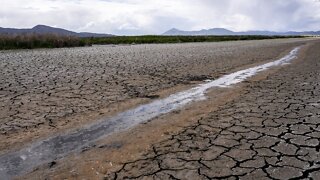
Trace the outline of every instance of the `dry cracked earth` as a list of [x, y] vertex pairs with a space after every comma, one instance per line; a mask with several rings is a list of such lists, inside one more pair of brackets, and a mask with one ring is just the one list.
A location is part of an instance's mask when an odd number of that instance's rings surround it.
[[[259, 63], [277, 58], [292, 48], [304, 43], [305, 39], [284, 39], [280, 40], [246, 41], [236, 42], [150, 45], [118, 46], [98, 46], [81, 48], [5, 51], [0, 51], [0, 141], [6, 141], [0, 143], [0, 151], [8, 148], [15, 139], [21, 144], [25, 141], [27, 132], [33, 141], [36, 137], [28, 133], [47, 127], [48, 132], [54, 132], [62, 126], [82, 124], [78, 117], [83, 117], [84, 113], [90, 112], [100, 114], [99, 109], [106, 108], [115, 103], [134, 98], [153, 98], [153, 92], [180, 84], [187, 84], [191, 81], [200, 81], [206, 79], [212, 79], [244, 66], [255, 63]], [[38, 138], [45, 134], [38, 134]], [[95, 120], [91, 117], [86, 119]]]
[[126, 163], [116, 172], [105, 177], [108, 179], [320, 179], [320, 86], [320, 43], [318, 42], [307, 50], [305, 57], [275, 73], [268, 76], [265, 80], [245, 82], [248, 87], [245, 93], [238, 98], [222, 107], [217, 111], [211, 113], [205, 118], [199, 119], [198, 122], [173, 135], [168, 139], [153, 145], [150, 151], [141, 158], [134, 161]]

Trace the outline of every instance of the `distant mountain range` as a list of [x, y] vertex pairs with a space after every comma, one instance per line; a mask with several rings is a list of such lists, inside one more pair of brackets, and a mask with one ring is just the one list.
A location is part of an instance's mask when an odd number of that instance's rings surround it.
[[[174, 28], [172, 28], [161, 35], [265, 35], [269, 36], [274, 35], [279, 35], [283, 36], [290, 35], [320, 35], [320, 31], [309, 31], [299, 32], [291, 31], [285, 32], [263, 31], [249, 31], [237, 32], [231, 31], [227, 29], [221, 28], [204, 29], [197, 31], [187, 31], [181, 30]], [[108, 34], [104, 34], [85, 32], [75, 32], [67, 30], [60, 28], [56, 28], [44, 25], [38, 25], [30, 29], [4, 28], [0, 27], [0, 34], [12, 35], [33, 34], [54, 34], [66, 36], [85, 37], [109, 37], [114, 36], [116, 35]]]
[[85, 32], [81, 32], [79, 33], [63, 29], [59, 28], [56, 28], [44, 25], [38, 25], [30, 29], [24, 29], [6, 28], [1, 28], [0, 26], [0, 34], [13, 35], [32, 34], [53, 34], [66, 36], [85, 37], [109, 37], [114, 35], [108, 34], [102, 34]]
[[274, 35], [279, 35], [283, 36], [292, 35], [320, 35], [320, 31], [310, 31], [298, 32], [292, 31], [284, 32], [264, 31], [251, 31], [237, 32], [231, 31], [227, 29], [221, 28], [204, 29], [197, 31], [185, 31], [174, 28], [172, 28], [161, 35], [265, 35], [269, 36]]

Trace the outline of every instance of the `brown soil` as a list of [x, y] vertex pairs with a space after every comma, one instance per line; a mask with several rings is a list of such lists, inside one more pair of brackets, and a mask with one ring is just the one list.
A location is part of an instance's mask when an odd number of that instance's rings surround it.
[[249, 41], [214, 43], [200, 43], [155, 45], [115, 46], [101, 46], [85, 48], [21, 51], [2, 51], [0, 57], [0, 66], [1, 70], [0, 84], [0, 154], [12, 149], [19, 148], [27, 143], [72, 129], [79, 128], [100, 118], [111, 116], [126, 109], [151, 101], [155, 94], [162, 97], [189, 87], [205, 79], [213, 79], [222, 75], [257, 64], [272, 60], [284, 54], [294, 47], [305, 43], [309, 39], [284, 39], [278, 40]]
[[[222, 89], [218, 88], [210, 90], [207, 95], [208, 99], [203, 101], [194, 103], [182, 109], [166, 115], [157, 118], [153, 120], [130, 129], [129, 131], [116, 133], [97, 142], [96, 146], [78, 154], [74, 154], [64, 159], [55, 162], [56, 164], [52, 167], [48, 167], [51, 165], [45, 165], [36, 170], [24, 178], [28, 178], [32, 179], [37, 177], [41, 179], [45, 178], [54, 179], [77, 179], [81, 178], [88, 179], [101, 179], [107, 174], [121, 168], [123, 164], [142, 158], [146, 158], [154, 154], [147, 154], [154, 145], [180, 132], [184, 129], [193, 125], [203, 119], [205, 119], [217, 110], [221, 109], [224, 105], [236, 99], [241, 95], [247, 92], [250, 84], [264, 80], [270, 75], [278, 72], [285, 67], [277, 67], [265, 72], [261, 73], [253, 78], [232, 88]], [[162, 97], [190, 86], [186, 85], [176, 89], [172, 89], [168, 91], [159, 93]], [[299, 52], [299, 60], [295, 60], [294, 64], [303, 60], [308, 46], [306, 46]], [[234, 71], [256, 65], [262, 63], [253, 63], [253, 64], [233, 69]], [[288, 54], [289, 49], [277, 56], [281, 58], [284, 54]]]

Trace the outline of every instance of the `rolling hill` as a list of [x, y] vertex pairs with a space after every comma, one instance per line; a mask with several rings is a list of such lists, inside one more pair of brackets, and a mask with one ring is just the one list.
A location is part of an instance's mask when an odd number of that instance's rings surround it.
[[108, 34], [102, 34], [86, 32], [81, 32], [79, 33], [67, 30], [60, 28], [56, 28], [44, 25], [38, 25], [30, 29], [24, 29], [8, 28], [4, 28], [0, 27], [0, 34], [11, 35], [33, 34], [53, 34], [65, 36], [86, 37], [109, 37], [114, 35]]

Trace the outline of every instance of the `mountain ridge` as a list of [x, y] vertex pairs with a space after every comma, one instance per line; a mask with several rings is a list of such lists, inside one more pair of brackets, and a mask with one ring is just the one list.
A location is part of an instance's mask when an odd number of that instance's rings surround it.
[[28, 29], [28, 28], [23, 29], [13, 28], [6, 28], [0, 27], [0, 34], [10, 35], [14, 35], [33, 34], [53, 34], [65, 36], [85, 37], [106, 37], [115, 36], [111, 34], [104, 34], [85, 32], [78, 32], [70, 31], [65, 29], [52, 27], [51, 26], [43, 25], [37, 25], [33, 27]]
[[276, 35], [286, 36], [293, 35], [320, 35], [320, 31], [308, 31], [298, 32], [294, 31], [282, 32], [269, 31], [255, 30], [238, 32], [229, 30], [224, 28], [218, 28], [204, 29], [196, 31], [190, 31], [180, 30], [176, 28], [173, 28], [163, 33], [162, 35], [268, 35], [266, 36]]

